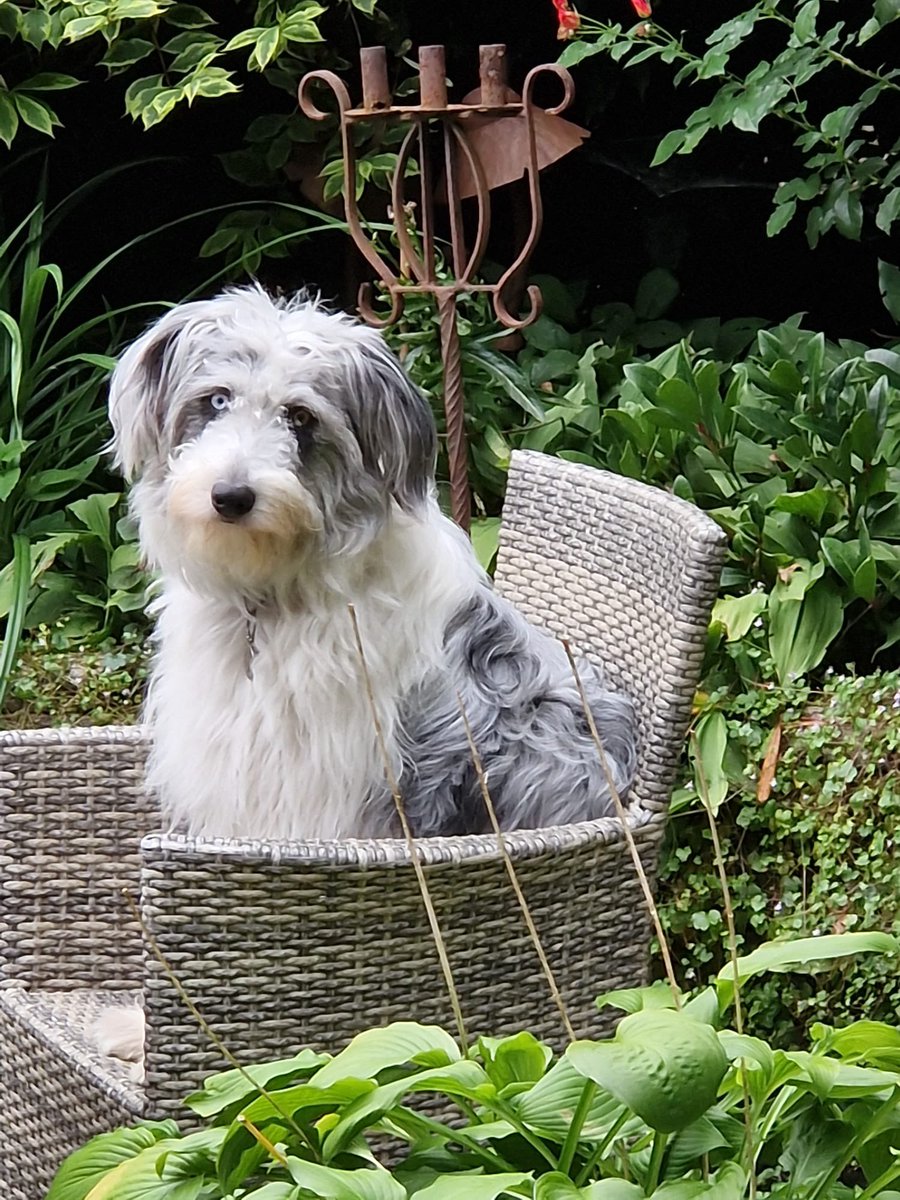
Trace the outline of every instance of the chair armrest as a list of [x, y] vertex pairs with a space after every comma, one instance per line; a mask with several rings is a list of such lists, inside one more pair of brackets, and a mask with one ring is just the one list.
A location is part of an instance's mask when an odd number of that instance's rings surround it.
[[0, 732], [0, 987], [21, 986], [49, 989], [92, 987], [127, 990], [142, 985], [142, 949], [140, 931], [122, 894], [128, 888], [137, 899], [140, 882], [140, 838], [159, 824], [156, 811], [143, 786], [147, 734], [139, 727], [109, 727]]

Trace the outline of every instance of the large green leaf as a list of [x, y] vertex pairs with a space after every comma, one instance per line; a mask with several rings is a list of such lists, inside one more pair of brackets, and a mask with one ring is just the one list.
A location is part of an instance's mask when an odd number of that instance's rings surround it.
[[257, 1128], [265, 1128], [270, 1139], [279, 1140], [279, 1136], [296, 1136], [296, 1126], [307, 1128], [320, 1118], [339, 1111], [362, 1095], [373, 1090], [376, 1086], [371, 1080], [342, 1080], [325, 1088], [304, 1084], [278, 1089], [270, 1085], [265, 1096], [261, 1095], [241, 1109], [239, 1120], [236, 1116], [234, 1103], [222, 1110], [221, 1119], [235, 1116], [219, 1154], [217, 1168], [218, 1176], [225, 1190], [232, 1190], [245, 1178], [249, 1169], [263, 1160], [265, 1156], [259, 1153], [259, 1144], [243, 1119]]
[[712, 613], [712, 622], [722, 624], [726, 631], [727, 642], [738, 641], [745, 637], [755, 622], [767, 607], [768, 598], [763, 590], [754, 590], [744, 595], [723, 597], [715, 602]]
[[476, 1175], [454, 1174], [441, 1177], [415, 1194], [417, 1200], [494, 1200], [501, 1195], [513, 1193], [520, 1194], [518, 1190], [531, 1183], [531, 1173], [499, 1173], [488, 1175]]
[[369, 1079], [387, 1068], [410, 1064], [422, 1066], [442, 1066], [460, 1059], [459, 1048], [451, 1036], [438, 1026], [423, 1025], [412, 1022], [396, 1022], [384, 1027], [365, 1030], [352, 1039], [348, 1046], [317, 1072], [310, 1081], [319, 1087], [347, 1078]]
[[[737, 975], [741, 983], [755, 975], [768, 971], [777, 972], [791, 971], [805, 968], [814, 972], [820, 963], [864, 953], [896, 954], [900, 947], [898, 939], [885, 933], [875, 931], [869, 932], [834, 934], [820, 937], [781, 942], [769, 942], [759, 947], [750, 954], [737, 960]], [[734, 992], [734, 971], [732, 963], [728, 963], [717, 975], [716, 986], [722, 1008], [731, 1002]]]
[[[584, 1092], [584, 1077], [567, 1058], [562, 1058], [528, 1091], [514, 1100], [518, 1118], [532, 1130], [545, 1137], [560, 1141], [564, 1140], [569, 1130], [572, 1117]], [[582, 1136], [586, 1139], [601, 1139], [622, 1115], [623, 1105], [604, 1089], [599, 1089], [592, 1101], [582, 1128]]]
[[190, 1094], [184, 1103], [200, 1116], [206, 1118], [215, 1116], [227, 1109], [245, 1104], [260, 1094], [258, 1084], [272, 1092], [305, 1075], [309, 1075], [329, 1060], [327, 1055], [318, 1054], [309, 1049], [305, 1049], [295, 1056], [259, 1065], [250, 1066], [241, 1071], [236, 1069], [217, 1074], [206, 1079], [200, 1089]]
[[112, 549], [111, 530], [111, 511], [122, 500], [121, 493], [102, 494], [94, 493], [84, 498], [68, 504], [67, 509], [96, 536], [111, 553]]
[[685, 1128], [677, 1132], [669, 1142], [666, 1149], [665, 1174], [667, 1179], [678, 1179], [685, 1175], [692, 1169], [701, 1164], [703, 1156], [711, 1152], [728, 1146], [728, 1140], [708, 1116], [704, 1115]]
[[343, 1112], [340, 1119], [329, 1132], [323, 1144], [323, 1156], [329, 1160], [345, 1149], [357, 1134], [377, 1121], [399, 1103], [406, 1093], [437, 1092], [450, 1096], [458, 1096], [478, 1102], [482, 1100], [485, 1089], [492, 1094], [494, 1090], [486, 1073], [478, 1064], [467, 1060], [461, 1060], [438, 1070], [427, 1070], [380, 1086], [350, 1103]]
[[177, 1138], [178, 1129], [173, 1121], [144, 1123], [133, 1128], [124, 1128], [96, 1136], [68, 1157], [60, 1167], [44, 1200], [83, 1200], [94, 1187], [118, 1165], [133, 1158], [141, 1152], [165, 1139]]
[[324, 1200], [406, 1200], [406, 1190], [382, 1166], [369, 1169], [344, 1170], [292, 1158], [288, 1158], [288, 1169], [292, 1179], [310, 1194]]
[[486, 1037], [479, 1038], [479, 1049], [483, 1058], [487, 1075], [499, 1092], [509, 1085], [534, 1083], [543, 1076], [552, 1058], [550, 1046], [538, 1041], [531, 1033], [524, 1032], [502, 1039]]
[[727, 726], [724, 714], [717, 709], [712, 709], [702, 715], [698, 722], [691, 743], [691, 757], [694, 764], [694, 772], [697, 789], [705, 805], [715, 815], [728, 794], [729, 785], [724, 766], [724, 762], [727, 745]]
[[534, 1200], [643, 1200], [644, 1192], [638, 1185], [619, 1179], [602, 1180], [580, 1188], [566, 1175], [560, 1172], [552, 1172], [540, 1177], [535, 1184]]
[[496, 558], [499, 543], [500, 523], [500, 518], [496, 517], [475, 518], [471, 523], [470, 534], [474, 550], [479, 563], [485, 570], [490, 570]]
[[820, 663], [828, 647], [842, 628], [844, 617], [842, 595], [827, 581], [821, 580], [814, 584], [801, 599], [784, 598], [777, 586], [769, 601], [769, 646], [780, 681], [784, 683], [801, 677]]
[[889, 1094], [894, 1088], [900, 1087], [900, 1074], [844, 1063], [828, 1057], [803, 1051], [784, 1052], [784, 1057], [799, 1068], [811, 1091], [821, 1099], [850, 1099]]
[[271, 1182], [246, 1194], [254, 1200], [302, 1200], [307, 1193], [298, 1185], [282, 1182]]
[[727, 1057], [713, 1029], [673, 1010], [642, 1010], [621, 1020], [612, 1042], [576, 1042], [567, 1049], [566, 1056], [576, 1069], [612, 1094], [655, 1130], [668, 1133], [684, 1128], [699, 1118], [715, 1101], [718, 1088], [728, 1068]]
[[820, 1024], [814, 1025], [812, 1029], [813, 1037], [824, 1045], [825, 1049], [842, 1057], [886, 1069], [900, 1071], [900, 1028], [880, 1021], [863, 1020], [837, 1030], [832, 1030]]
[[721, 1167], [709, 1183], [693, 1181], [667, 1182], [653, 1192], [651, 1200], [743, 1200], [747, 1181], [744, 1171], [737, 1164], [729, 1163]]
[[225, 1135], [224, 1127], [202, 1131], [183, 1138], [163, 1140], [118, 1165], [87, 1193], [85, 1200], [198, 1200], [214, 1176], [214, 1154]]
[[25, 487], [25, 492], [29, 499], [42, 502], [58, 500], [70, 493], [80, 484], [85, 482], [96, 466], [100, 456], [93, 455], [74, 466], [60, 469], [54, 468], [36, 472], [28, 478]]
[[650, 985], [641, 987], [617, 989], [604, 993], [597, 997], [596, 1003], [598, 1007], [612, 1006], [630, 1014], [647, 1009], [674, 1008], [676, 1004], [670, 985], [666, 981], [658, 980]]

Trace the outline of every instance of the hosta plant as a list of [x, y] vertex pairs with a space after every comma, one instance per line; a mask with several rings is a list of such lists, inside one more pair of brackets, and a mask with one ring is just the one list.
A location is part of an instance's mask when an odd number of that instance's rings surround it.
[[[507, 1038], [484, 1038], [464, 1050], [441, 1028], [404, 1022], [363, 1032], [334, 1058], [305, 1049], [292, 1058], [214, 1076], [186, 1102], [204, 1128], [183, 1135], [171, 1120], [100, 1135], [64, 1162], [46, 1200], [305, 1200], [311, 1196], [348, 1200], [492, 1200], [500, 1196], [545, 1200], [740, 1200], [747, 1195], [776, 1200], [896, 1200], [900, 1163], [900, 1028], [862, 1021], [841, 1030], [817, 1026], [809, 1051], [782, 1051], [728, 1027], [737, 978], [862, 951], [896, 952], [897, 944], [884, 934], [851, 935], [764, 947], [721, 973], [716, 985], [689, 999], [663, 985], [608, 994], [600, 1002], [626, 1011], [612, 1039], [575, 1041], [560, 1056], [526, 1032]], [[393, 1146], [390, 1169], [379, 1161], [374, 1147], [387, 1136]], [[416, 1102], [436, 1095], [446, 1108], [440, 1116]]]

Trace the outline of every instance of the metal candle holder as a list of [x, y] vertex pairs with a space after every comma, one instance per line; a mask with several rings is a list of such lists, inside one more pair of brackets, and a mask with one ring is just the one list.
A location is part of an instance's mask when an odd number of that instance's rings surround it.
[[[452, 509], [455, 521], [467, 530], [471, 519], [460, 343], [456, 317], [457, 297], [463, 293], [488, 293], [498, 322], [507, 329], [523, 329], [540, 315], [542, 300], [538, 286], [527, 287], [528, 311], [520, 317], [510, 312], [503, 293], [529, 260], [541, 230], [542, 214], [534, 113], [559, 114], [568, 107], [575, 91], [569, 72], [553, 63], [532, 68], [525, 79], [521, 99], [508, 100], [506, 46], [488, 45], [479, 47], [480, 99], [474, 103], [448, 103], [444, 46], [426, 46], [419, 49], [419, 105], [392, 105], [385, 47], [364, 47], [360, 52], [363, 97], [362, 106], [353, 108], [344, 82], [332, 71], [312, 71], [299, 84], [299, 104], [306, 116], [321, 121], [332, 115], [315, 105], [310, 93], [316, 80], [325, 83], [336, 96], [341, 129], [346, 220], [354, 242], [383, 285], [392, 305], [387, 316], [379, 316], [372, 306], [372, 283], [361, 284], [358, 301], [362, 318], [381, 329], [399, 320], [407, 294], [424, 293], [434, 296], [439, 316]], [[529, 233], [517, 257], [495, 284], [474, 282], [486, 250], [491, 222], [490, 195], [484, 169], [465, 126], [475, 114], [481, 118], [515, 117], [525, 121], [527, 157], [523, 165], [530, 199], [531, 220]], [[410, 124], [401, 146], [392, 182], [392, 219], [406, 277], [400, 278], [380, 254], [364, 228], [356, 203], [356, 169], [352, 125], [374, 119]], [[438, 279], [435, 249], [435, 165], [429, 143], [429, 125], [441, 125], [452, 278]], [[405, 184], [407, 163], [417, 144], [420, 170], [419, 249], [407, 226]], [[458, 177], [461, 155], [474, 181], [475, 231], [470, 249], [467, 244]], [[563, 83], [564, 95], [559, 105], [541, 111], [532, 100], [536, 81], [544, 73], [553, 73]]]

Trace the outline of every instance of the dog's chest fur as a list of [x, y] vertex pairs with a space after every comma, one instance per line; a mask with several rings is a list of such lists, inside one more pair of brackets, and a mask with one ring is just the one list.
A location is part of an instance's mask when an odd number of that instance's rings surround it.
[[351, 585], [316, 597], [313, 606], [284, 612], [276, 605], [260, 605], [251, 623], [233, 604], [201, 598], [179, 584], [166, 585], [158, 623], [159, 651], [146, 713], [155, 733], [149, 778], [168, 812], [187, 816], [188, 830], [209, 835], [313, 839], [384, 834], [387, 802], [384, 763], [347, 602], [354, 600], [375, 704], [395, 772], [401, 765], [396, 746], [399, 702], [428, 672], [442, 668], [444, 632], [451, 617], [479, 585], [479, 576], [455, 548], [457, 539], [435, 526], [420, 531], [408, 529], [377, 546], [363, 589], [355, 596]]

